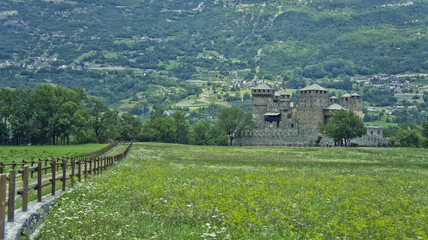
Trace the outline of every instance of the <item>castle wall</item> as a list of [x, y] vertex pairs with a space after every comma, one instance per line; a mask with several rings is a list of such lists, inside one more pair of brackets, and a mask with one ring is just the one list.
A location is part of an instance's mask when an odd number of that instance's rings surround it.
[[[264, 124], [255, 130], [246, 132], [243, 136], [235, 139], [233, 143], [234, 146], [316, 146], [316, 145], [325, 147], [330, 146], [334, 146], [334, 140], [323, 135], [316, 129], [312, 129], [300, 130], [296, 128], [288, 128], [286, 129], [278, 127], [274, 124]], [[374, 147], [386, 147], [389, 143], [389, 139], [376, 134], [370, 135], [368, 134], [358, 138], [351, 140], [351, 144], [355, 144], [359, 146]], [[322, 137], [320, 143], [315, 144], [319, 137]]]
[[[314, 146], [319, 136], [322, 136], [317, 129], [309, 129], [301, 130], [297, 128], [288, 128], [278, 127], [274, 124], [263, 124], [258, 128], [253, 130], [245, 133], [242, 137], [235, 139], [233, 145], [238, 146]], [[327, 144], [333, 144], [333, 140], [323, 136], [321, 140], [318, 144], [322, 146], [327, 146]]]
[[372, 135], [365, 135], [360, 138], [353, 139], [351, 142], [351, 144], [353, 143], [358, 145], [359, 146], [378, 147], [387, 147], [389, 144], [389, 139], [387, 138], [383, 138], [382, 136]]

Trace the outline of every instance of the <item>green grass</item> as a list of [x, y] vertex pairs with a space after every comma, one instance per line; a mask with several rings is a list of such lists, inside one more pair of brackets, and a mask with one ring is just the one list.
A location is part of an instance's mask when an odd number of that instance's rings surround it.
[[89, 178], [84, 185], [61, 197], [40, 231], [39, 239], [149, 239], [404, 239], [426, 239], [428, 235], [428, 149], [378, 148], [333, 148], [233, 147], [192, 146], [149, 143], [136, 143], [127, 158], [100, 177]]
[[393, 127], [398, 126], [398, 123], [388, 122], [380, 120], [376, 121], [366, 122], [363, 124], [370, 126], [380, 126], [386, 128], [384, 127], [389, 127], [389, 126]]
[[31, 159], [46, 158], [69, 156], [86, 153], [92, 152], [100, 149], [108, 145], [106, 144], [84, 144], [82, 145], [70, 145], [48, 146], [0, 146], [0, 162], [7, 163], [11, 163], [12, 161], [21, 162], [23, 160], [30, 161]]

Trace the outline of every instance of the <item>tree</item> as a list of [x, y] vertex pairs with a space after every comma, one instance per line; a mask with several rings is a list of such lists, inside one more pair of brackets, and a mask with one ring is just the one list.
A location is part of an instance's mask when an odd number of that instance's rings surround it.
[[8, 140], [9, 142], [10, 132], [8, 126], [9, 125], [10, 117], [12, 114], [12, 107], [13, 99], [15, 98], [15, 94], [13, 90], [7, 89], [0, 89], [0, 142], [2, 145], [7, 144]]
[[352, 85], [351, 78], [348, 76], [344, 78], [343, 85], [343, 89], [348, 90], [352, 90]]
[[424, 138], [423, 147], [426, 148], [428, 147], [428, 118], [427, 121], [423, 123], [422, 128], [423, 128], [422, 130], [422, 134]]
[[15, 145], [18, 145], [31, 143], [31, 137], [34, 127], [32, 120], [34, 113], [34, 109], [32, 99], [32, 94], [31, 90], [25, 89], [16, 89], [15, 92], [14, 102], [12, 105], [12, 109], [10, 123], [10, 127], [13, 137]]
[[90, 125], [94, 132], [97, 139], [101, 144], [102, 140], [102, 135], [104, 130], [102, 122], [102, 116], [104, 112], [108, 110], [108, 108], [102, 103], [98, 100], [94, 98], [90, 98], [89, 101], [88, 105], [90, 113]]
[[190, 141], [190, 126], [189, 122], [186, 118], [184, 114], [180, 111], [175, 111], [174, 115], [173, 115], [176, 131], [176, 142], [179, 143], [184, 144], [188, 144]]
[[422, 133], [423, 137], [428, 138], [428, 118], [427, 121], [423, 123], [422, 127], [423, 129], [422, 128]]
[[121, 138], [119, 139], [126, 141], [134, 141], [138, 139], [142, 128], [142, 125], [140, 120], [132, 115], [128, 113], [124, 113], [121, 115], [120, 124], [120, 134]]
[[331, 117], [326, 125], [320, 125], [320, 131], [327, 136], [333, 138], [334, 142], [340, 142], [344, 141], [345, 146], [349, 146], [351, 139], [363, 136], [367, 131], [363, 123], [362, 119], [357, 116], [353, 111], [340, 110], [332, 113]]
[[193, 128], [194, 137], [193, 144], [198, 145], [208, 145], [209, 141], [208, 135], [211, 128], [210, 124], [204, 121], [200, 121], [194, 125]]
[[239, 109], [235, 108], [228, 108], [230, 109], [225, 109], [219, 114], [218, 119], [217, 126], [227, 135], [228, 139], [228, 144], [230, 147], [233, 143], [233, 140], [237, 137], [241, 136], [244, 132], [250, 130], [254, 128], [254, 123], [253, 123], [251, 114], [247, 114], [243, 111]]
[[402, 146], [415, 147], [419, 147], [422, 142], [422, 137], [420, 133], [420, 132], [415, 129], [403, 130], [405, 129], [398, 129], [397, 132], [396, 136], [398, 141], [399, 139], [401, 147]]
[[251, 96], [250, 93], [246, 92], [243, 94], [243, 99], [244, 101], [249, 100], [251, 100]]
[[170, 143], [174, 142], [176, 138], [176, 127], [174, 119], [166, 114], [163, 108], [158, 108], [150, 113], [150, 119], [146, 120], [143, 124], [143, 132], [142, 137], [144, 141], [154, 141]]

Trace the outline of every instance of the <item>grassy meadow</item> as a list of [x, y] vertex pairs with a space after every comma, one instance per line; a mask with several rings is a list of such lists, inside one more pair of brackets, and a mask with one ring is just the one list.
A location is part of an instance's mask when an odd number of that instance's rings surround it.
[[48, 216], [36, 239], [335, 239], [428, 239], [428, 149], [378, 148], [305, 148], [283, 147], [230, 147], [196, 146], [150, 143], [136, 143], [132, 148], [127, 158], [100, 176], [89, 178], [79, 187], [61, 197], [55, 204], [53, 211]]
[[23, 160], [30, 161], [31, 159], [46, 158], [69, 156], [92, 152], [100, 149], [108, 145], [106, 144], [85, 144], [81, 145], [68, 145], [46, 146], [0, 146], [0, 162], [7, 163], [11, 163], [12, 161], [21, 162]]

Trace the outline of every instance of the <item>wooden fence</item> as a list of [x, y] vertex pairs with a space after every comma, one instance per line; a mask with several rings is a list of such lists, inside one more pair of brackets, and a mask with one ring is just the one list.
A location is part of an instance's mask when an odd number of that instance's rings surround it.
[[[114, 148], [118, 145], [118, 144], [117, 140], [109, 145], [103, 148], [93, 152], [84, 154], [76, 155], [69, 157], [70, 156], [62, 157], [62, 158], [66, 158], [67, 160], [71, 159], [80, 160], [88, 158], [100, 156]], [[45, 165], [45, 168], [48, 164], [48, 162], [53, 160], [53, 158], [51, 159], [40, 159], [37, 161], [33, 159], [31, 161], [27, 161], [23, 160], [22, 163], [18, 163], [14, 161], [11, 163], [6, 163], [0, 162], [0, 174], [4, 172], [6, 168], [8, 168], [10, 165], [12, 169], [20, 168], [19, 167], [23, 168], [23, 166], [27, 164], [31, 164], [31, 168], [32, 167], [40, 161], [43, 161]]]
[[[67, 180], [73, 185], [74, 181], [81, 181], [82, 178], [87, 178], [88, 175], [102, 174], [102, 171], [124, 158], [127, 154], [132, 144], [131, 142], [123, 153], [113, 156], [100, 157], [106, 152], [117, 146], [117, 141], [104, 148], [92, 153], [80, 155], [72, 157], [65, 157], [48, 160], [39, 159], [35, 167], [33, 161], [26, 162], [32, 165], [28, 166], [23, 163], [16, 163], [15, 165], [5, 164], [3, 166], [11, 165], [13, 169], [10, 169], [9, 174], [0, 174], [0, 239], [4, 239], [5, 229], [6, 205], [7, 207], [7, 222], [14, 222], [15, 201], [22, 198], [22, 212], [27, 211], [29, 197], [29, 193], [32, 189], [37, 191], [37, 201], [42, 202], [42, 189], [51, 185], [51, 194], [55, 196], [56, 184], [57, 181], [62, 182], [62, 191], [65, 191]], [[18, 179], [21, 179], [20, 190], [16, 189]], [[37, 181], [31, 181], [34, 177], [34, 172], [37, 177]], [[14, 169], [18, 166], [22, 166], [22, 169]], [[6, 193], [8, 196], [6, 200]]]

